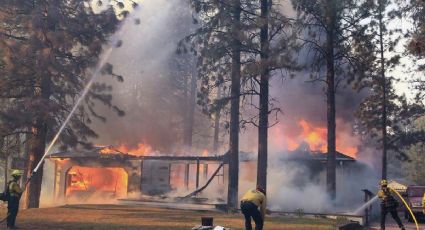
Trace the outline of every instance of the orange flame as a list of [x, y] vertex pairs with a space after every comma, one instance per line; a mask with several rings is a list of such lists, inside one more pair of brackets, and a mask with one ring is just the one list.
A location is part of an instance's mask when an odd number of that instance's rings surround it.
[[170, 171], [170, 185], [173, 190], [181, 189], [185, 188], [185, 171], [186, 165], [182, 164], [173, 164]]
[[115, 147], [111, 147], [105, 148], [100, 151], [100, 153], [105, 154], [123, 153], [132, 155], [137, 156], [143, 156], [149, 154], [153, 152], [151, 147], [149, 145], [141, 143], [140, 143], [136, 146], [138, 147], [131, 148], [133, 147], [129, 147], [124, 144], [120, 144], [119, 146]]
[[204, 157], [209, 155], [209, 152], [206, 148], [204, 151], [203, 149], [202, 156], [204, 156]]
[[312, 150], [317, 151], [326, 152], [327, 150], [327, 129], [323, 127], [314, 127], [314, 126], [303, 119], [299, 121], [299, 124], [302, 128], [301, 138], [309, 145]]
[[[327, 152], [327, 128], [324, 126], [315, 125], [303, 119], [300, 119], [297, 124], [281, 125], [271, 131], [272, 143], [280, 149], [283, 148], [292, 151], [300, 147], [301, 143], [307, 143], [312, 151]], [[351, 135], [344, 124], [339, 120], [337, 120], [336, 145], [336, 150], [344, 154], [355, 158], [358, 151], [356, 144], [359, 141]]]
[[121, 168], [103, 168], [89, 167], [73, 166], [69, 171], [67, 175], [67, 180], [66, 195], [71, 196], [75, 194], [80, 194], [85, 192], [89, 193], [96, 192], [104, 192], [109, 193], [115, 197], [125, 197], [127, 193], [128, 176], [125, 170]]

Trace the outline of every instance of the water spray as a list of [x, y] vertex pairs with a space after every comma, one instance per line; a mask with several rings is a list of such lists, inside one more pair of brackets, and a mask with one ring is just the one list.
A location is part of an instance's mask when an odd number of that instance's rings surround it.
[[112, 45], [105, 53], [103, 58], [102, 58], [95, 71], [92, 75], [89, 81], [82, 92], [80, 96], [67, 117], [54, 137], [48, 146], [43, 156], [36, 166], [31, 174], [30, 178], [27, 180], [30, 180], [32, 175], [38, 171], [38, 170], [41, 166], [44, 160], [47, 156], [57, 141], [59, 137], [67, 125], [77, 109], [89, 91], [95, 80], [101, 71], [102, 68], [110, 56], [113, 49]]
[[375, 196], [365, 203], [360, 207], [353, 212], [353, 214], [357, 215], [371, 205], [378, 200], [378, 196], [376, 194]]
[[[56, 143], [59, 137], [67, 125], [81, 103], [88, 93], [91, 87], [102, 70], [103, 67], [106, 63], [115, 47], [118, 48], [122, 46], [122, 41], [118, 39], [114, 39], [116, 40], [112, 40], [110, 47], [105, 51], [101, 59], [94, 72], [90, 77], [88, 82], [81, 93], [80, 97], [77, 100], [72, 109], [48, 146], [44, 154], [34, 169], [31, 173], [25, 184], [24, 189], [25, 189], [27, 185], [30, 181], [32, 177], [39, 169], [43, 163], [45, 159], [49, 154], [53, 147]], [[122, 34], [122, 31], [118, 33], [117, 37]], [[131, 17], [127, 17], [127, 19], [129, 18]]]

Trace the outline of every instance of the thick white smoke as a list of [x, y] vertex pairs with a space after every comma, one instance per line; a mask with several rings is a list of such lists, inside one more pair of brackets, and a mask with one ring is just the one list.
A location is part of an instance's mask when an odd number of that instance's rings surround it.
[[[103, 105], [96, 105], [96, 109], [107, 118], [106, 124], [95, 120], [92, 126], [99, 135], [99, 139], [94, 140], [97, 144], [110, 145], [118, 145], [122, 143], [133, 145], [143, 142], [155, 146], [173, 145], [180, 136], [181, 130], [175, 130], [176, 124], [182, 123], [172, 115], [180, 112], [183, 107], [175, 92], [169, 63], [171, 58], [175, 58], [176, 43], [190, 33], [192, 26], [191, 13], [187, 0], [160, 0], [154, 1], [146, 0], [141, 2], [140, 9], [132, 17], [140, 19], [140, 23], [130, 20], [122, 27], [123, 43], [119, 49], [115, 49], [109, 62], [114, 65], [114, 72], [124, 76], [124, 83], [118, 83], [108, 78], [102, 79], [102, 81], [113, 85], [113, 102], [126, 112], [126, 116], [120, 118]], [[327, 198], [323, 171], [313, 178], [311, 170], [302, 164], [277, 161], [286, 151], [288, 146], [279, 138], [299, 131], [298, 119], [303, 118], [315, 125], [326, 126], [326, 111], [325, 96], [322, 82], [306, 83], [307, 74], [298, 74], [295, 79], [282, 78], [277, 72], [271, 82], [271, 97], [276, 98], [275, 105], [283, 109], [283, 114], [278, 115], [279, 124], [271, 128], [269, 132], [270, 145], [268, 182], [269, 186], [268, 190], [269, 208], [276, 210], [294, 211], [300, 209], [309, 212], [344, 210], [354, 209], [361, 204], [363, 196], [361, 188], [373, 189], [377, 180], [375, 172], [366, 166], [358, 166], [355, 170], [343, 172], [338, 170], [338, 199], [335, 204]], [[338, 90], [337, 101], [337, 115], [340, 121], [337, 128], [344, 141], [354, 146], [360, 145], [360, 139], [353, 133], [354, 119], [353, 114], [363, 95], [346, 88]], [[241, 163], [239, 192], [241, 196], [245, 191], [254, 187], [256, 178], [255, 163], [245, 166]], [[257, 134], [255, 128], [249, 127], [241, 133], [241, 150], [257, 153]], [[214, 182], [203, 194], [208, 197], [225, 199], [227, 192], [223, 189], [226, 185]], [[359, 152], [360, 159], [376, 158], [367, 153]], [[175, 195], [186, 195], [186, 189], [176, 190]], [[204, 130], [198, 131], [197, 136], [204, 135]], [[282, 5], [288, 12], [292, 12], [286, 5]], [[275, 117], [270, 116], [271, 124]]]

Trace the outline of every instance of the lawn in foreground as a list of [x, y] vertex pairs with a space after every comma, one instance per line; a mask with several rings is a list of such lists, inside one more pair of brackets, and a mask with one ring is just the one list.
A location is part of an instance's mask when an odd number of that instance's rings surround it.
[[[187, 230], [200, 223], [201, 216], [209, 216], [214, 217], [214, 224], [237, 229], [243, 229], [243, 218], [241, 214], [228, 214], [215, 212], [178, 210], [141, 206], [113, 205], [72, 205], [61, 207], [21, 210], [18, 216], [17, 225], [22, 229], [30, 229], [35, 230], [48, 229], [134, 229], [149, 230], [160, 229]], [[287, 217], [268, 217], [266, 221], [265, 229], [270, 230], [274, 230], [295, 229], [299, 230], [306, 229], [335, 229], [333, 221], [326, 219], [318, 219]], [[2, 216], [5, 216], [6, 208], [2, 208], [0, 212]], [[2, 223], [0, 229], [5, 229], [5, 223]]]

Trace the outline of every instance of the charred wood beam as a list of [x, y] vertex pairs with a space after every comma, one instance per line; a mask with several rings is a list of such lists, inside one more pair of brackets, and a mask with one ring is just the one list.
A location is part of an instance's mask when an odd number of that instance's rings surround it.
[[189, 198], [201, 192], [206, 188], [208, 187], [208, 186], [217, 175], [221, 169], [224, 165], [224, 163], [221, 163], [214, 173], [212, 175], [205, 185], [191, 193], [181, 199], [184, 199]]
[[73, 153], [69, 153], [65, 154], [57, 153], [59, 154], [51, 154], [49, 158], [72, 159], [89, 159], [87, 158], [96, 159], [112, 159], [119, 160], [117, 159], [128, 160], [135, 160], [139, 159], [144, 160], [156, 160], [179, 161], [198, 161], [202, 162], [207, 161], [226, 161], [226, 155], [212, 156], [135, 156], [124, 154], [125, 155], [119, 154], [107, 154], [89, 155], [83, 156], [85, 155], [78, 155]]
[[224, 156], [206, 156], [202, 157], [198, 156], [139, 156], [141, 157], [136, 157], [145, 160], [161, 160], [180, 161], [222, 161], [224, 160]]

